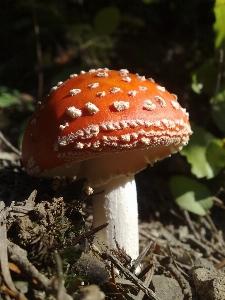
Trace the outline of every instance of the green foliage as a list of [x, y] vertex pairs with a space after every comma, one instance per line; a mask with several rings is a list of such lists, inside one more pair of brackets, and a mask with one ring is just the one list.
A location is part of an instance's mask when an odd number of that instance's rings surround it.
[[214, 63], [212, 59], [210, 59], [192, 73], [192, 88], [197, 94], [203, 93], [209, 96], [213, 95], [215, 91], [217, 75], [217, 70]]
[[191, 170], [192, 174], [199, 178], [204, 178], [210, 179], [218, 175], [221, 170], [225, 167], [225, 139], [216, 139], [212, 134], [207, 131], [202, 127], [192, 124], [193, 135], [191, 137], [188, 145], [181, 150], [182, 155], [186, 156], [187, 160], [191, 166]]
[[200, 178], [204, 177], [208, 178], [212, 178], [213, 176], [213, 171], [208, 161], [207, 162], [206, 151], [207, 147], [210, 141], [214, 138], [212, 134], [208, 132], [202, 127], [197, 126], [193, 124], [192, 123], [192, 127], [193, 133], [187, 146], [182, 149], [181, 152], [182, 155], [185, 155], [188, 161], [191, 165], [191, 171], [196, 177]]
[[[187, 160], [191, 166], [191, 173], [198, 178], [202, 178], [209, 179], [214, 178], [220, 174], [225, 168], [225, 138], [215, 138], [218, 133], [217, 129], [213, 134], [203, 127], [192, 124], [193, 135], [191, 136], [189, 144], [183, 149], [181, 153], [186, 156]], [[196, 69], [192, 74], [192, 88], [195, 93], [200, 94], [206, 98], [211, 105], [209, 107], [208, 120], [211, 118], [217, 127], [224, 135], [225, 131], [225, 88], [224, 78], [221, 67], [223, 63], [220, 56], [216, 62], [214, 58], [210, 58]], [[201, 208], [196, 205], [197, 195], [194, 191], [194, 184], [192, 188], [189, 181], [185, 183], [186, 187], [184, 188], [181, 180], [181, 186], [177, 187], [177, 191], [175, 191], [175, 187], [177, 184], [176, 180], [172, 184], [173, 194], [176, 195], [176, 200], [179, 205], [193, 212], [200, 214], [205, 214], [204, 210], [201, 211]], [[216, 51], [220, 50], [218, 54], [222, 53], [220, 49], [225, 50], [225, 29], [224, 25], [225, 15], [225, 0], [216, 0], [214, 6], [214, 11], [215, 21], [213, 27], [215, 34], [214, 44]], [[198, 187], [199, 191], [203, 192], [205, 187], [205, 196], [204, 196], [206, 203], [211, 203], [207, 197], [209, 197], [209, 193], [207, 190], [208, 181], [206, 179], [205, 183]], [[183, 193], [177, 195], [179, 189], [183, 189]]]
[[21, 150], [22, 140], [23, 134], [29, 118], [34, 110], [34, 105], [33, 98], [29, 95], [25, 94], [21, 94], [18, 90], [11, 90], [4, 87], [0, 87], [0, 112], [2, 112], [0, 115], [0, 127], [3, 132], [10, 134], [11, 129], [15, 135], [16, 140], [14, 142], [17, 147]]
[[115, 32], [119, 25], [121, 20], [121, 16], [120, 12], [118, 8], [114, 6], [109, 6], [103, 8], [96, 13], [94, 20], [94, 29], [95, 29], [97, 33], [104, 34], [111, 34]]
[[211, 98], [211, 101], [210, 99], [212, 109], [211, 110], [211, 115], [215, 123], [220, 130], [224, 133], [225, 133], [225, 89], [215, 96], [217, 97], [215, 98]]
[[15, 90], [11, 91], [5, 87], [1, 86], [0, 87], [0, 108], [4, 108], [8, 107], [12, 105], [18, 104], [20, 103], [19, 92]]
[[213, 199], [208, 188], [203, 184], [197, 181], [184, 176], [173, 176], [170, 180], [170, 187], [173, 195], [177, 204], [181, 207], [189, 211], [198, 215], [202, 216], [206, 215], [208, 210], [212, 207], [213, 203]]
[[216, 20], [214, 24], [214, 29], [216, 33], [215, 43], [215, 47], [216, 49], [223, 48], [225, 51], [225, 28], [224, 24], [225, 20], [225, 1], [223, 0], [216, 0], [215, 3], [214, 9], [215, 17]]
[[225, 167], [225, 139], [213, 139], [208, 145], [207, 149], [206, 150], [206, 156], [208, 163], [209, 163], [212, 170], [214, 176], [218, 175], [221, 170]]
[[74, 247], [67, 247], [69, 248], [65, 248], [60, 254], [60, 255], [62, 259], [63, 263], [65, 266], [69, 264], [72, 265], [74, 265], [80, 257], [82, 253], [81, 249], [78, 249]]

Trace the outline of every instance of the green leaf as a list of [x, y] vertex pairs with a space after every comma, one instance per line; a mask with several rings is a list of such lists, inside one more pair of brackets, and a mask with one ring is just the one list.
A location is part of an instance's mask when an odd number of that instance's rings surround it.
[[0, 89], [0, 108], [5, 108], [10, 106], [16, 104], [20, 103], [19, 94], [18, 92], [14, 90], [14, 91], [11, 92], [10, 93], [6, 87], [1, 86]]
[[213, 139], [209, 144], [207, 148], [206, 155], [208, 161], [213, 171], [215, 177], [225, 166], [225, 139]]
[[193, 74], [192, 75], [192, 82], [191, 86], [193, 91], [198, 94], [200, 94], [202, 90], [203, 86], [203, 84], [199, 82], [198, 81], [197, 74], [195, 73]]
[[111, 34], [116, 31], [120, 23], [121, 17], [120, 11], [116, 7], [112, 6], [108, 6], [108, 7], [103, 8], [96, 13], [94, 20], [94, 28], [98, 33], [103, 34]]
[[218, 72], [216, 68], [213, 60], [209, 60], [206, 62], [192, 73], [192, 88], [195, 92], [199, 94], [202, 93], [207, 95], [210, 97], [214, 94], [216, 85], [217, 75]]
[[204, 185], [195, 180], [189, 178], [184, 176], [173, 176], [170, 180], [170, 187], [173, 195], [177, 204], [181, 207], [191, 212], [202, 216], [206, 215], [208, 210], [212, 207], [213, 203], [213, 199], [208, 188]]
[[214, 26], [214, 30], [216, 34], [215, 43], [215, 48], [217, 49], [221, 48], [225, 49], [225, 28], [224, 24], [225, 20], [225, 0], [216, 0], [215, 3], [214, 7], [215, 21]]
[[210, 101], [212, 106], [211, 112], [211, 115], [215, 123], [220, 130], [225, 133], [225, 90], [216, 95], [216, 102], [214, 98], [213, 97]]
[[201, 178], [205, 177], [209, 179], [210, 178], [214, 177], [214, 173], [212, 168], [207, 160], [206, 155], [206, 150], [208, 145], [210, 141], [214, 138], [212, 134], [208, 132], [202, 127], [197, 126], [193, 124], [192, 124], [191, 128], [192, 126], [193, 133], [187, 146], [186, 146], [181, 150], [181, 154], [185, 156], [190, 164], [191, 164], [191, 171], [196, 177]]

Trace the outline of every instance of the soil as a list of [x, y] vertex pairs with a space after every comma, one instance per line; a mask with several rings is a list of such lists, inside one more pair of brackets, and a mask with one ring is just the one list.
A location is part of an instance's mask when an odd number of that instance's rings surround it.
[[[1, 231], [0, 235], [1, 241], [0, 252], [2, 264], [2, 275], [0, 299], [84, 299], [116, 299], [201, 299], [220, 300], [225, 299], [224, 287], [225, 277], [225, 246], [222, 217], [221, 222], [215, 225], [213, 219], [219, 220], [218, 216], [224, 214], [224, 208], [218, 199], [210, 216], [199, 217], [180, 209], [172, 200], [166, 182], [167, 170], [162, 177], [161, 169], [170, 170], [170, 163], [182, 164], [185, 169], [185, 163], [179, 155], [175, 155], [172, 161], [168, 160], [164, 163], [160, 163], [153, 168], [148, 168], [136, 176], [139, 200], [140, 223], [139, 227], [140, 237], [140, 256], [134, 266], [128, 257], [119, 247], [116, 251], [100, 254], [92, 245], [92, 240], [94, 233], [91, 227], [92, 217], [91, 198], [83, 190], [85, 180], [74, 181], [66, 178], [62, 179], [56, 178], [45, 179], [41, 178], [30, 178], [22, 167], [18, 156], [10, 152], [2, 152], [7, 159], [1, 159], [0, 177], [1, 181]], [[142, 271], [136, 276], [134, 271], [138, 267]], [[86, 286], [85, 291], [79, 289], [82, 285]], [[8, 246], [8, 255], [6, 249], [3, 244]], [[7, 266], [11, 273], [5, 270]]]

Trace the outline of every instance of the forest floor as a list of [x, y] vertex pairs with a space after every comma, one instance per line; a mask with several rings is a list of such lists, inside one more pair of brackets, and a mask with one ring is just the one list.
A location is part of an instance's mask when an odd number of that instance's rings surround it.
[[[91, 245], [94, 233], [91, 228], [92, 216], [91, 200], [83, 190], [84, 180], [74, 181], [56, 178], [49, 179], [37, 178], [30, 178], [21, 166], [20, 157], [12, 152], [2, 151], [0, 156], [1, 160], [0, 171], [0, 249], [1, 266], [0, 287], [0, 299], [60, 299], [81, 299], [85, 300], [106, 299], [132, 299], [137, 300], [146, 299], [163, 300], [178, 299], [225, 300], [225, 246], [223, 226], [224, 205], [217, 198], [211, 214], [204, 217], [198, 217], [179, 208], [173, 202], [167, 203], [167, 190], [160, 191], [155, 183], [154, 192], [160, 200], [155, 204], [151, 204], [151, 213], [145, 209], [140, 210], [140, 222], [139, 226], [140, 242], [140, 256], [134, 266], [121, 249], [111, 252], [107, 250], [101, 254]], [[145, 183], [145, 174], [140, 174], [137, 178], [138, 190], [142, 189], [140, 202], [145, 202], [145, 197], [149, 192]], [[141, 272], [136, 276], [134, 270], [141, 265]], [[215, 226], [214, 219], [218, 221]], [[163, 186], [160, 181], [158, 185]]]

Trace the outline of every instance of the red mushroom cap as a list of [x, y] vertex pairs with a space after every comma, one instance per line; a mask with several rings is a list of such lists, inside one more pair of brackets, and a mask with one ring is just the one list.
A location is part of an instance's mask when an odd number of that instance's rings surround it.
[[115, 71], [106, 69], [100, 69], [83, 72], [79, 75], [71, 75], [69, 79], [64, 82], [59, 82], [57, 86], [53, 88], [48, 96], [37, 107], [30, 120], [25, 132], [23, 142], [22, 157], [24, 165], [30, 175], [40, 176], [47, 175], [74, 175], [79, 171], [73, 171], [79, 166], [78, 162], [83, 161], [80, 169], [79, 176], [87, 177], [92, 181], [100, 180], [102, 183], [109, 180], [111, 176], [119, 176], [123, 174], [134, 174], [145, 168], [147, 163], [152, 163], [180, 150], [188, 142], [191, 131], [187, 113], [179, 104], [175, 95], [171, 94], [152, 80], [139, 75], [131, 74], [126, 70]]

